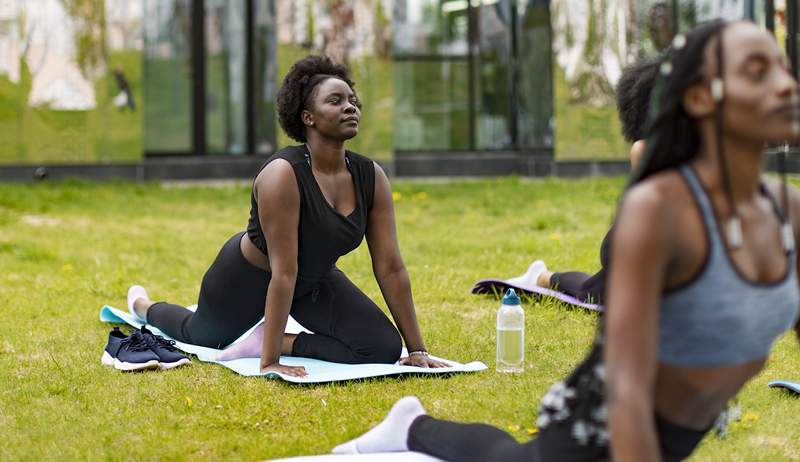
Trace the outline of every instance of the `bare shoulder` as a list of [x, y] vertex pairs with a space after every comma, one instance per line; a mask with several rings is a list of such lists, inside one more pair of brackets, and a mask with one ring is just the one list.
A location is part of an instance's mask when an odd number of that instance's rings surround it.
[[374, 161], [372, 161], [372, 162], [374, 169], [376, 181], [380, 180], [388, 182], [388, 176], [385, 172], [384, 170], [378, 162]]
[[279, 158], [271, 161], [259, 172], [254, 181], [254, 189], [258, 196], [265, 192], [269, 191], [274, 193], [277, 190], [288, 188], [292, 191], [296, 191], [297, 184], [292, 165], [285, 159]]
[[624, 194], [620, 208], [620, 214], [634, 214], [643, 217], [667, 218], [680, 211], [683, 200], [687, 195], [686, 187], [680, 173], [674, 170], [670, 170], [653, 175], [633, 186]]

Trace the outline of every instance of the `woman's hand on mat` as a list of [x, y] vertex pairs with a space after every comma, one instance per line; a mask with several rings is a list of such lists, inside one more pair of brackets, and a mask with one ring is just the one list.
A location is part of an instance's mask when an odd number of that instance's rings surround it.
[[282, 365], [278, 363], [274, 363], [266, 366], [261, 366], [261, 372], [276, 372], [278, 373], [296, 377], [306, 377], [307, 373], [304, 367], [300, 366], [288, 366]]
[[436, 360], [424, 355], [411, 355], [413, 356], [408, 356], [399, 360], [399, 365], [407, 365], [425, 368], [436, 368], [449, 367], [449, 364], [441, 361]]

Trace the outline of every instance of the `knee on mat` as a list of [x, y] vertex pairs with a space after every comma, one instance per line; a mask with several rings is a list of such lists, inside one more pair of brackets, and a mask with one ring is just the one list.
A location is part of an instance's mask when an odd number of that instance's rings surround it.
[[364, 356], [368, 356], [369, 362], [380, 363], [393, 364], [400, 358], [402, 347], [402, 340], [400, 334], [396, 329], [392, 329], [383, 331], [370, 342], [368, 350]]

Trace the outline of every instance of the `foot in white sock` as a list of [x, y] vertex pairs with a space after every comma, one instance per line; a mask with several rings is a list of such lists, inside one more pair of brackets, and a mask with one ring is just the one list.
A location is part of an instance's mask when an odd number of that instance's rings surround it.
[[413, 396], [407, 396], [397, 401], [391, 409], [385, 419], [376, 426], [361, 436], [335, 447], [331, 453], [338, 454], [350, 454], [384, 452], [408, 451], [407, 441], [410, 426], [417, 417], [426, 413], [419, 400]]
[[138, 319], [143, 322], [147, 321], [140, 316], [139, 316], [134, 309], [134, 303], [137, 299], [141, 298], [149, 301], [149, 297], [145, 289], [141, 286], [137, 285], [133, 285], [128, 289], [127, 298], [127, 305], [131, 313]]
[[264, 323], [260, 323], [250, 335], [240, 342], [228, 347], [216, 356], [215, 360], [220, 361], [225, 361], [243, 358], [260, 358], [263, 345], [264, 327]]

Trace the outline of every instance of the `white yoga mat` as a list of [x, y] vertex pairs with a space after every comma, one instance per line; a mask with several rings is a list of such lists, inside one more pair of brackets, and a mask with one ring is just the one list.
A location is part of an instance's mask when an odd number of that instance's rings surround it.
[[[394, 364], [362, 364], [356, 365], [335, 363], [314, 359], [286, 356], [281, 357], [281, 364], [292, 366], [304, 366], [308, 375], [304, 377], [295, 377], [273, 372], [261, 373], [258, 358], [246, 358], [228, 361], [217, 361], [213, 359], [221, 350], [176, 341], [176, 347], [183, 351], [197, 356], [200, 361], [220, 364], [243, 376], [262, 376], [270, 378], [279, 378], [285, 381], [295, 383], [319, 383], [350, 380], [382, 376], [409, 374], [447, 374], [457, 372], [475, 372], [487, 369], [485, 364], [475, 361], [464, 364], [442, 358], [432, 357], [450, 364], [448, 368], [423, 368]], [[107, 305], [101, 308], [99, 315], [100, 321], [114, 323], [126, 323], [138, 329], [143, 324], [127, 311], [120, 310]], [[290, 317], [287, 324], [286, 333], [309, 332]], [[149, 324], [148, 329], [159, 335], [171, 338]], [[247, 337], [258, 323], [236, 340], [234, 344]], [[194, 310], [196, 305], [188, 308]], [[408, 353], [403, 349], [404, 356]]]

